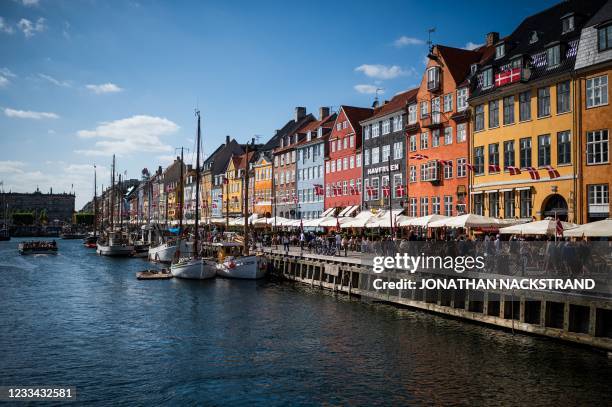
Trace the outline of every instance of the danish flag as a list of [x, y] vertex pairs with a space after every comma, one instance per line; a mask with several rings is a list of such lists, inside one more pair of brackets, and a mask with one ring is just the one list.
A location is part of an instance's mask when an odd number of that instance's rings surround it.
[[452, 166], [453, 162], [452, 160], [438, 160], [438, 162], [445, 166]]
[[351, 186], [350, 191], [351, 195], [358, 195], [359, 193], [358, 188], [355, 186]]
[[396, 187], [396, 196], [399, 197], [403, 197], [405, 192], [405, 187], [401, 184]]
[[411, 158], [409, 159], [420, 160], [426, 159], [430, 158], [426, 155], [420, 154], [416, 154], [408, 158]]
[[563, 236], [563, 231], [564, 231], [562, 223], [560, 219], [557, 219], [556, 222], [556, 232], [557, 236]]
[[510, 166], [506, 166], [505, 169], [508, 170], [511, 176], [516, 175], [522, 174], [519, 168], [518, 167]]
[[489, 164], [488, 167], [489, 172], [500, 172], [500, 166], [496, 164]]
[[475, 167], [473, 164], [467, 163], [465, 165], [468, 170], [474, 171]]
[[338, 186], [340, 185], [335, 185], [337, 186], [334, 186], [334, 192], [335, 196], [338, 196], [342, 195], [342, 187]]
[[561, 177], [558, 171], [553, 167], [549, 165], [545, 166], [545, 168], [548, 171], [549, 177], [552, 179]]
[[374, 188], [371, 186], [369, 186], [366, 188], [368, 196], [372, 196], [374, 191]]
[[324, 190], [323, 185], [319, 184], [314, 184], [314, 191], [315, 195], [320, 196], [320, 195], [324, 195]]
[[521, 76], [521, 68], [512, 68], [500, 72], [495, 75], [495, 83], [497, 87], [503, 86], [507, 84], [513, 83], [519, 81]]
[[382, 187], [382, 191], [384, 196], [387, 197], [389, 197], [390, 193], [390, 187], [387, 185], [386, 185]]
[[537, 169], [533, 167], [526, 167], [522, 169], [526, 171], [529, 173], [529, 174], [532, 180], [538, 180], [540, 179], [540, 175]]

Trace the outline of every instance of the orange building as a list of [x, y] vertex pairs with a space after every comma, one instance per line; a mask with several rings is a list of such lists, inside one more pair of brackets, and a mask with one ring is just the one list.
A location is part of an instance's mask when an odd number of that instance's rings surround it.
[[412, 216], [423, 216], [431, 214], [456, 215], [467, 212], [469, 180], [467, 170], [469, 151], [469, 116], [468, 111], [469, 83], [467, 79], [473, 66], [490, 57], [491, 38], [488, 45], [475, 50], [465, 50], [438, 45], [434, 46], [428, 56], [428, 64], [417, 93], [416, 102], [408, 105], [407, 135], [408, 139], [407, 146], [408, 215]]
[[253, 181], [254, 185], [252, 198], [253, 196], [254, 207], [253, 212], [261, 217], [270, 217], [272, 213], [272, 160], [267, 153], [262, 152], [255, 163], [253, 163]]

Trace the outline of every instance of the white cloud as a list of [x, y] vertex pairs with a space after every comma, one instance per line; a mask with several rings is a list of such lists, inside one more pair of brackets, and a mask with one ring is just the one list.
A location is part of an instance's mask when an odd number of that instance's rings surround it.
[[96, 94], [115, 93], [123, 91], [123, 89], [116, 85], [112, 83], [107, 83], [103, 84], [98, 84], [100, 85], [90, 84], [86, 85], [86, 88]]
[[17, 76], [17, 75], [10, 71], [8, 68], [4, 67], [5, 68], [0, 68], [0, 74], [1, 74], [6, 77], [11, 77], [13, 78]]
[[45, 119], [55, 119], [59, 118], [58, 114], [46, 112], [39, 112], [31, 111], [17, 110], [9, 108], [5, 108], [4, 112], [7, 117], [25, 119], [32, 119], [36, 120]]
[[37, 6], [39, 4], [39, 0], [22, 0], [22, 4], [27, 7], [32, 6]]
[[400, 37], [394, 41], [394, 45], [399, 48], [410, 45], [422, 45], [426, 43], [422, 40], [417, 38], [402, 36]]
[[[364, 94], [375, 94], [377, 89], [381, 89], [376, 86], [367, 84], [359, 84], [354, 86], [354, 89], [358, 92]], [[379, 91], [381, 94], [385, 91], [381, 90]]]
[[163, 166], [165, 165], [166, 166], [172, 163], [176, 158], [176, 156], [172, 155], [161, 155], [156, 157], [159, 161], [159, 164]]
[[165, 118], [155, 117], [144, 115], [137, 115], [128, 118], [102, 123], [93, 130], [82, 130], [77, 132], [78, 137], [86, 139], [93, 138], [103, 139], [96, 142], [93, 149], [74, 151], [77, 153], [92, 156], [109, 156], [113, 154], [128, 155], [132, 153], [161, 152], [167, 153], [172, 151], [172, 147], [162, 142], [161, 137], [176, 133], [180, 126]]
[[13, 27], [5, 22], [4, 18], [0, 16], [0, 32], [1, 32], [9, 34], [13, 34], [14, 32], [14, 31]]
[[405, 74], [405, 73], [398, 65], [389, 66], [378, 64], [363, 64], [356, 68], [355, 67], [355, 71], [362, 72], [367, 76], [373, 78], [384, 80], [388, 79], [392, 79]]
[[67, 81], [61, 81], [49, 75], [39, 73], [38, 75], [43, 79], [44, 79], [53, 84], [60, 87], [69, 87], [71, 86], [69, 82]]
[[5, 77], [1, 75], [0, 76], [0, 88], [5, 87], [11, 82]]
[[29, 38], [33, 36], [38, 32], [42, 32], [46, 28], [45, 23], [45, 18], [40, 18], [34, 23], [28, 19], [22, 18], [17, 25], [19, 29], [23, 32], [26, 38]]
[[17, 173], [22, 173], [23, 171], [23, 167], [25, 166], [25, 162], [8, 160], [6, 161], [0, 161], [0, 174]]
[[469, 41], [471, 42], [466, 43], [466, 45], [462, 48], [468, 50], [473, 50], [482, 46], [484, 44], [479, 44]]

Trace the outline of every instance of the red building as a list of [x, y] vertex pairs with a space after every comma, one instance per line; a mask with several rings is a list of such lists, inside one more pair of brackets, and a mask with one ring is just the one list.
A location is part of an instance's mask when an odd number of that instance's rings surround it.
[[467, 211], [469, 182], [468, 170], [470, 129], [468, 101], [469, 93], [469, 76], [481, 63], [490, 58], [494, 48], [492, 43], [472, 51], [436, 45], [430, 52], [427, 67], [418, 90], [416, 102], [408, 105], [407, 138], [407, 146], [408, 216], [423, 216], [433, 214], [439, 214], [450, 216], [462, 214]]
[[373, 109], [348, 106], [341, 106], [330, 136], [328, 146], [328, 154], [325, 161], [325, 196], [324, 205], [325, 209], [355, 207], [351, 212], [356, 211], [361, 203], [362, 181], [362, 164], [361, 160], [362, 128], [359, 121], [365, 120], [373, 114]]

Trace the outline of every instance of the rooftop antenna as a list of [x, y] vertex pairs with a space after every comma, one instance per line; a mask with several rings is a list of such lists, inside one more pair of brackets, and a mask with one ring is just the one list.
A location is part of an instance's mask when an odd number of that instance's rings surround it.
[[433, 49], [433, 42], [431, 38], [432, 32], [433, 34], [436, 30], [436, 28], [434, 27], [428, 29], [428, 39], [427, 43], [429, 47], [430, 53]]
[[376, 88], [375, 95], [375, 99], [372, 105], [373, 108], [375, 108], [379, 106], [379, 92], [381, 93], [385, 90], [382, 88]]

